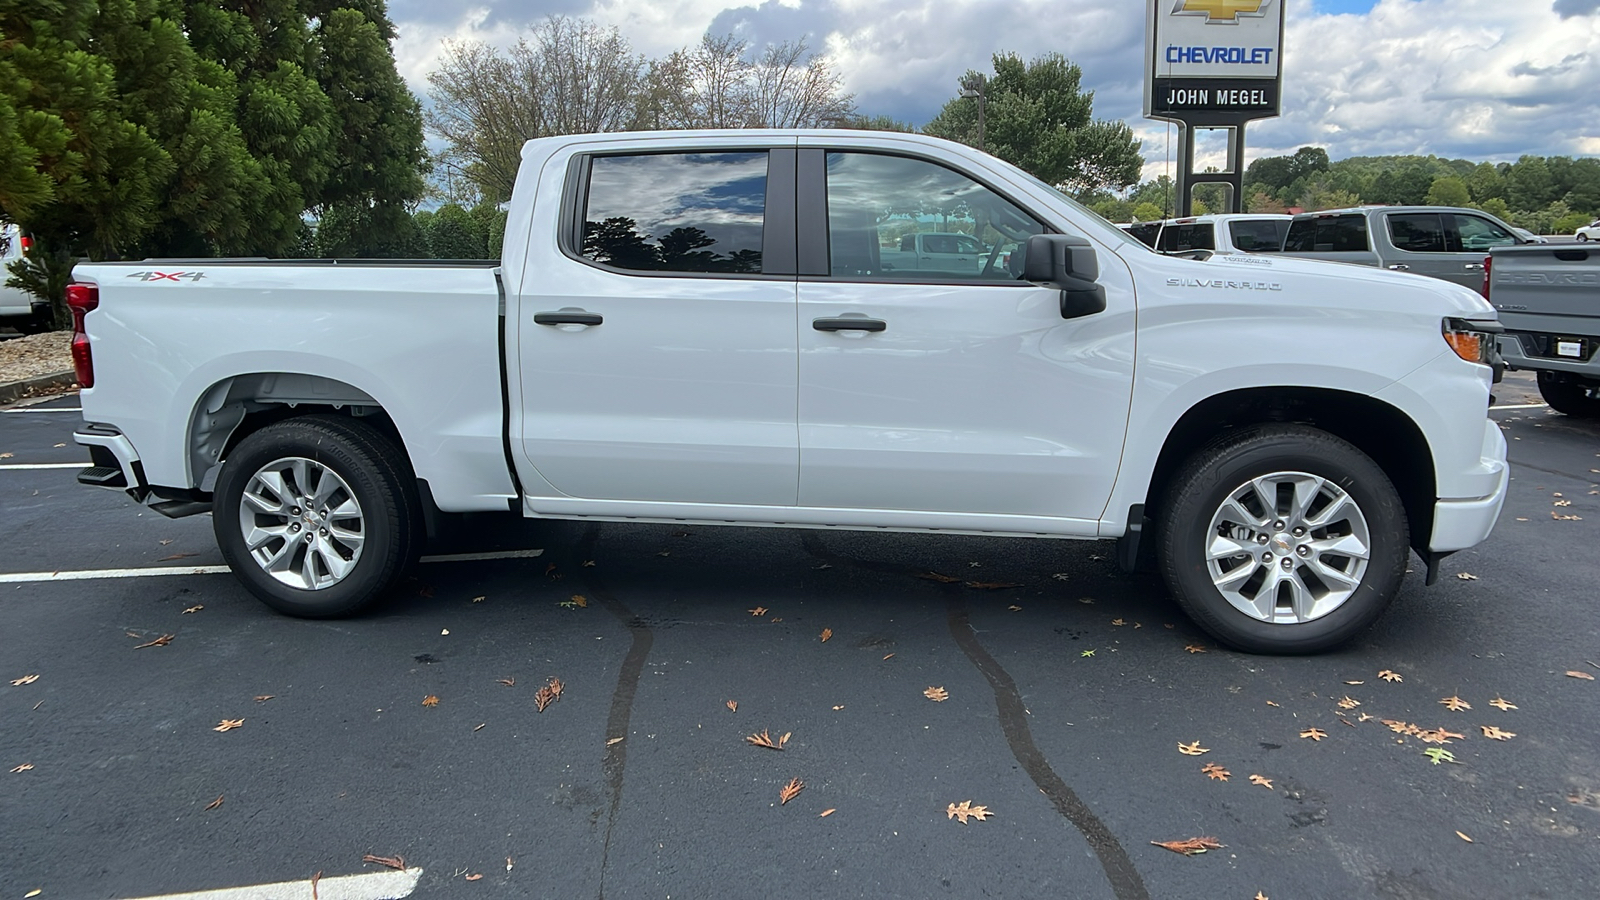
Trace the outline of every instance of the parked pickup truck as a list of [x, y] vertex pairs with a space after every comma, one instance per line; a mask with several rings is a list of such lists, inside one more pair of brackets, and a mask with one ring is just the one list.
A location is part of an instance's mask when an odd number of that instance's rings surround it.
[[[81, 265], [69, 293], [85, 423], [77, 435], [95, 463], [79, 480], [124, 490], [168, 515], [212, 511], [216, 537], [237, 578], [274, 609], [297, 616], [344, 616], [383, 595], [420, 551], [428, 511], [506, 511], [535, 518], [751, 525], [1116, 540], [1122, 566], [1153, 561], [1182, 607], [1218, 639], [1252, 651], [1298, 653], [1330, 648], [1365, 629], [1397, 594], [1412, 546], [1436, 576], [1440, 558], [1486, 539], [1506, 494], [1505, 440], [1487, 416], [1494, 311], [1478, 293], [1440, 282], [1306, 261], [1242, 256], [1199, 261], [1159, 255], [1024, 171], [969, 148], [926, 136], [850, 131], [746, 131], [566, 135], [525, 144], [500, 264], [177, 260]], [[1000, 244], [1005, 270], [882, 270], [880, 234], [933, 207]]]
[[1569, 245], [1535, 245], [1493, 249], [1488, 261], [1489, 275], [1485, 280], [1486, 295], [1498, 311], [1506, 331], [1499, 339], [1501, 353], [1510, 369], [1536, 371], [1540, 393], [1553, 409], [1571, 416], [1600, 418], [1600, 251]]
[[1290, 224], [1283, 250], [1284, 255], [1351, 263], [1428, 276], [1479, 289], [1484, 275], [1484, 257], [1492, 248], [1523, 243], [1510, 226], [1482, 211], [1444, 207], [1364, 207], [1298, 214]]
[[1162, 253], [1181, 253], [1203, 250], [1219, 253], [1276, 253], [1281, 251], [1286, 232], [1293, 217], [1279, 214], [1217, 214], [1169, 220], [1163, 223], [1153, 246]]
[[879, 249], [880, 261], [885, 272], [899, 270], [923, 270], [977, 275], [988, 265], [1001, 272], [1006, 260], [972, 235], [962, 233], [924, 232], [901, 235], [895, 250]]

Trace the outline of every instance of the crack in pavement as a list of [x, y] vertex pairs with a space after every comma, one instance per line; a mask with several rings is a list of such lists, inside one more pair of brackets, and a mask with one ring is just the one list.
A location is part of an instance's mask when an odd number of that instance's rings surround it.
[[[1014, 757], [1056, 810], [1080, 832], [1097, 858], [1118, 900], [1149, 900], [1149, 894], [1138, 871], [1117, 838], [1053, 769], [1033, 740], [1027, 721], [1027, 714], [1014, 680], [982, 645], [971, 626], [961, 584], [943, 584], [948, 603], [947, 620], [952, 638], [991, 686], [995, 697], [1000, 726]], [[880, 573], [915, 576], [913, 569], [895, 564], [865, 561], [833, 553], [812, 533], [801, 536], [806, 553], [816, 558]]]

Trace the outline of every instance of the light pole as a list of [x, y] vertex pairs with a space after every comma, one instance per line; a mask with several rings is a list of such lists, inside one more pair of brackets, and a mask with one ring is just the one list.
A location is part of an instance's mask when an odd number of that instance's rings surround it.
[[976, 99], [978, 108], [977, 127], [977, 149], [986, 152], [985, 139], [986, 91], [987, 77], [980, 73], [974, 73], [962, 80], [959, 96], [968, 99]]

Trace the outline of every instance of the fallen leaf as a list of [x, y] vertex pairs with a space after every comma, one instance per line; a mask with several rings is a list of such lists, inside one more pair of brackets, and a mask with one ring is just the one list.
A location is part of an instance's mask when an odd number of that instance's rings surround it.
[[730, 711], [735, 712], [737, 711], [738, 705], [737, 701], [733, 700], [729, 700], [725, 702], [725, 705]]
[[886, 661], [896, 655], [895, 653], [889, 653], [882, 658], [883, 661]]
[[671, 552], [672, 551], [659, 551], [656, 555], [659, 557], [669, 557]]
[[404, 858], [397, 855], [393, 857], [383, 857], [370, 854], [365, 854], [362, 859], [362, 863], [375, 863], [389, 868], [403, 871], [406, 868]]
[[537, 711], [541, 713], [552, 703], [559, 700], [560, 694], [559, 680], [553, 679], [535, 693], [534, 700]]
[[1440, 747], [1430, 747], [1424, 750], [1424, 755], [1430, 759], [1433, 765], [1438, 765], [1444, 762], [1455, 762], [1455, 758], [1451, 752]]
[[940, 583], [953, 583], [961, 581], [963, 579], [944, 575], [930, 571], [918, 575], [915, 577], [925, 580], [934, 581]]
[[1346, 696], [1336, 703], [1340, 709], [1352, 709], [1361, 705], [1360, 702]]
[[1468, 843], [1474, 843], [1473, 839], [1458, 830], [1454, 833], [1456, 833], [1459, 838]]
[[1120, 627], [1126, 624], [1123, 618], [1117, 618], [1112, 620], [1111, 621], [1110, 625]]
[[1363, 685], [1365, 681], [1361, 680], [1348, 680], [1344, 682], [1347, 685]]
[[779, 623], [784, 620], [780, 617], [770, 617], [768, 621], [772, 623]]
[[481, 730], [486, 727], [486, 723], [481, 723], [472, 729], [473, 733]]
[[474, 882], [481, 880], [484, 877], [481, 873], [467, 874], [464, 879], [465, 881]]
[[1091, 605], [1096, 602], [1094, 598], [1086, 597], [1081, 597], [1077, 599], [1079, 603], [1087, 605]]
[[1229, 780], [1231, 772], [1219, 764], [1213, 763], [1209, 763], [1202, 767], [1202, 772], [1207, 775], [1210, 779], [1223, 781], [1225, 782]]
[[0, 453], [0, 459], [9, 459], [14, 457], [14, 454], [10, 452]]
[[753, 616], [758, 617], [765, 615], [768, 611], [767, 607], [759, 606], [748, 610], [748, 613]]
[[481, 595], [472, 599], [471, 602], [474, 603], [480, 603], [486, 599], [486, 595]]
[[819, 814], [819, 818], [824, 818], [830, 816], [837, 810], [833, 808], [830, 808], [823, 811]]
[[833, 635], [831, 628], [824, 628], [820, 634], [820, 642], [827, 642]]
[[1250, 783], [1254, 785], [1264, 786], [1270, 790], [1274, 789], [1272, 785], [1272, 780], [1257, 774], [1251, 774], [1249, 778]]
[[1267, 700], [1269, 701], [1265, 701], [1266, 705], [1277, 708], [1281, 705], [1273, 701]]
[[450, 633], [448, 629], [442, 629], [440, 634], [443, 636], [448, 636]]
[[1553, 520], [1560, 521], [1582, 521], [1582, 517], [1577, 515], [1563, 515], [1552, 512], [1551, 515]]
[[1501, 697], [1498, 697], [1493, 700], [1489, 701], [1489, 705], [1505, 711], [1518, 709], [1518, 707]]
[[1554, 502], [1553, 506], [1563, 508], [1572, 506], [1572, 502], [1568, 500], [1559, 500]]
[[1432, 744], [1441, 744], [1450, 743], [1452, 738], [1465, 738], [1463, 734], [1452, 732], [1442, 728], [1427, 730], [1415, 730], [1409, 732], [1425, 743]]
[[968, 581], [965, 585], [969, 588], [983, 590], [998, 590], [1020, 588], [1025, 586], [1019, 583], [989, 582], [984, 582]]
[[1253, 900], [1271, 900], [1263, 892], [1258, 890], [1257, 894]]
[[318, 888], [318, 884], [323, 873], [322, 870], [318, 870], [311, 878], [312, 896], [312, 900], [319, 900]]
[[780, 805], [785, 805], [802, 791], [804, 787], [804, 783], [797, 778], [792, 778], [779, 792]]
[[425, 707], [434, 707], [438, 705], [440, 701], [439, 697], [432, 695], [427, 695], [420, 703]]
[[775, 740], [770, 736], [769, 731], [765, 729], [758, 734], [748, 735], [745, 739], [748, 743], [760, 747], [781, 751], [790, 735], [787, 733]]
[[1365, 713], [1358, 713], [1358, 721], [1363, 722], [1371, 720], [1378, 717]]
[[1185, 649], [1192, 654], [1208, 652], [1207, 650], [1203, 645], [1193, 644], [1185, 645]]
[[195, 606], [184, 609], [182, 614], [189, 614], [196, 613], [203, 610], [205, 606], [197, 604]]
[[511, 871], [514, 867], [514, 862], [511, 857], [507, 857], [506, 860], [505, 869], [507, 872]]
[[1314, 727], [1312, 727], [1300, 733], [1300, 737], [1304, 739], [1309, 739], [1319, 742], [1328, 735], [1326, 732]]
[[252, 699], [260, 704], [275, 698], [275, 695], [256, 695]]
[[1595, 677], [1585, 672], [1577, 670], [1570, 670], [1565, 673], [1566, 676], [1579, 679], [1594, 681]]
[[1461, 573], [1457, 573], [1456, 577], [1460, 580], [1467, 581], [1478, 580], [1478, 576], [1468, 573], [1463, 572]]
[[596, 562], [593, 560], [587, 560], [582, 562], [581, 567], [596, 567]]
[[1462, 711], [1471, 709], [1471, 705], [1455, 695], [1447, 698], [1443, 698], [1437, 701], [1451, 711]]
[[184, 552], [182, 553], [177, 553], [162, 557], [157, 561], [170, 561], [194, 557], [199, 555], [198, 553], [188, 552]]
[[1480, 726], [1484, 736], [1494, 740], [1504, 741], [1516, 736], [1516, 733], [1505, 731], [1493, 726]]
[[560, 701], [564, 689], [564, 685], [559, 678], [553, 677], [548, 681], [548, 686], [552, 693], [555, 700]]
[[936, 702], [943, 702], [949, 698], [948, 692], [941, 686], [939, 687], [929, 686], [923, 693], [925, 697]]
[[1065, 581], [1069, 580], [1070, 576], [1066, 573], [1054, 573], [1051, 577], [1056, 580], [1061, 581]]
[[41, 677], [37, 674], [30, 674], [10, 681], [13, 686], [21, 686], [31, 684], [37, 681]]
[[614, 737], [607, 740], [606, 746], [612, 746], [623, 741], [625, 737]]
[[160, 546], [165, 546], [169, 545], [174, 542], [175, 539], [162, 539], [158, 541]]
[[1185, 755], [1196, 756], [1209, 752], [1209, 748], [1205, 748], [1201, 747], [1198, 741], [1186, 745], [1181, 743], [1178, 744], [1179, 751]]
[[219, 795], [217, 798], [206, 806], [203, 811], [211, 811], [220, 807], [224, 801], [224, 795]]
[[586, 608], [588, 604], [587, 598], [582, 595], [572, 595], [570, 599], [566, 601], [561, 601], [557, 604], [564, 608], [569, 609]]
[[32, 770], [35, 767], [31, 764], [24, 763], [9, 770], [11, 774], [16, 774]]
[[842, 705], [836, 705], [832, 707], [832, 711], [837, 711], [841, 710], [845, 708], [845, 706], [841, 704]]
[[986, 806], [973, 806], [971, 799], [958, 804], [952, 802], [947, 807], [947, 819], [958, 819], [962, 825], [966, 825], [969, 817], [981, 822], [993, 815]]
[[514, 676], [497, 679], [497, 683], [510, 687], [515, 685], [516, 681]]
[[38, 896], [42, 893], [42, 889], [34, 889], [24, 895], [24, 900], [31, 900], [31, 898]]
[[1088, 649], [1081, 651], [1080, 656], [1086, 658], [1093, 657], [1097, 651], [1094, 649]]
[[243, 726], [244, 718], [236, 720], [221, 720], [220, 724], [211, 730], [219, 732], [226, 732]]
[[1011, 605], [1007, 607], [1009, 611], [1021, 611], [1023, 608], [1017, 605]]
[[1196, 837], [1188, 839], [1164, 842], [1150, 841], [1151, 844], [1183, 855], [1190, 856], [1225, 847], [1213, 837]]
[[134, 647], [133, 649], [141, 649], [156, 646], [164, 646], [171, 643], [175, 636], [172, 634], [164, 634], [159, 637], [149, 642]]
[[1379, 672], [1378, 676], [1389, 682], [1403, 682], [1403, 677], [1397, 673], [1386, 669]]

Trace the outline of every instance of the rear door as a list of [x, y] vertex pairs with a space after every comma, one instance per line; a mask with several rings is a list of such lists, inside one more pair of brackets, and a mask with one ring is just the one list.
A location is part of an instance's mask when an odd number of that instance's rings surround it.
[[1380, 262], [1369, 241], [1367, 216], [1359, 213], [1312, 214], [1296, 217], [1290, 225], [1283, 250], [1286, 255], [1375, 266]]
[[1517, 237], [1504, 227], [1485, 217], [1463, 213], [1446, 214], [1447, 226], [1451, 230], [1454, 247], [1459, 251], [1446, 277], [1475, 290], [1481, 288], [1484, 275], [1484, 260], [1495, 247], [1511, 246], [1521, 243]]
[[794, 150], [759, 147], [702, 152], [613, 153], [574, 157], [569, 164], [559, 254], [542, 251], [525, 288], [519, 346], [524, 419], [521, 447], [538, 474], [568, 498], [791, 507], [796, 501], [798, 472], [793, 190]]
[[[986, 185], [937, 161], [875, 152], [801, 148], [798, 198], [801, 281], [799, 291], [801, 506], [1074, 518], [1093, 523], [1104, 511], [1119, 463], [1131, 390], [1134, 348], [1132, 279], [1112, 253], [1100, 254], [1110, 307], [1103, 313], [1066, 321], [1060, 314], [1060, 293], [1019, 280], [1027, 237], [1047, 230], [1038, 217]], [[970, 273], [882, 270], [875, 258], [903, 229], [956, 220], [990, 249]]]
[[[1458, 252], [1452, 252], [1445, 215], [1437, 212], [1388, 213], [1383, 216], [1389, 241], [1396, 252], [1386, 265], [1388, 269], [1448, 280], [1457, 280], [1463, 262]], [[1481, 257], [1478, 278], [1481, 282]]]

